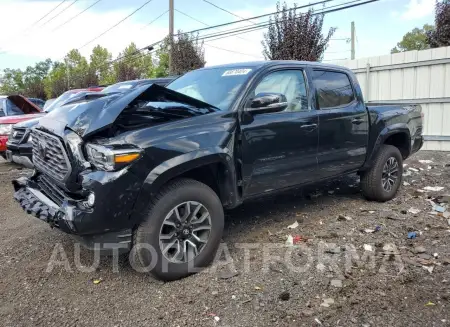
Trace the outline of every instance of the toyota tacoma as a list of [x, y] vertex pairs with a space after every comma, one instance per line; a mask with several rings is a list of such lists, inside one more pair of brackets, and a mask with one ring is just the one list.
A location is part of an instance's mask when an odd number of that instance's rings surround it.
[[249, 199], [353, 173], [360, 173], [362, 194], [369, 200], [387, 201], [393, 198], [401, 184], [403, 160], [422, 147], [422, 114], [420, 104], [365, 104], [356, 76], [346, 68], [318, 63], [289, 61], [268, 61], [209, 67], [189, 72], [164, 88], [155, 84], [143, 86], [125, 94], [104, 94], [66, 104], [68, 110], [57, 110], [46, 115], [32, 131], [34, 174], [14, 180], [15, 198], [25, 211], [63, 231], [77, 236], [88, 246], [113, 244], [128, 249], [139, 264], [148, 268], [155, 277], [166, 280], [182, 278], [211, 263], [220, 244], [224, 225], [224, 209], [233, 208]]

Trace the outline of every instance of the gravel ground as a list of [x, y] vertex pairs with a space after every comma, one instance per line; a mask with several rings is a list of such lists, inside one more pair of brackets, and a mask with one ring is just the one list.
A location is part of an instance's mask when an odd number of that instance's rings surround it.
[[[0, 162], [0, 199], [2, 206], [0, 217], [0, 326], [7, 326], [450, 326], [450, 226], [443, 214], [435, 215], [431, 200], [450, 191], [450, 154], [424, 151], [407, 160], [405, 169], [414, 168], [418, 171], [409, 170], [397, 198], [387, 203], [366, 202], [362, 197], [354, 176], [316, 187], [283, 194], [248, 203], [228, 213], [220, 260], [207, 271], [172, 283], [162, 283], [145, 274], [136, 272], [122, 256], [115, 272], [113, 257], [102, 257], [98, 266], [90, 272], [86, 272], [95, 260], [94, 253], [82, 248], [80, 256], [76, 255], [74, 239], [23, 213], [12, 197], [11, 179], [28, 172]], [[59, 261], [63, 263], [62, 248], [67, 256], [66, 265], [55, 265], [49, 273], [49, 261], [55, 250]], [[425, 186], [443, 186], [444, 190], [420, 192]], [[289, 235], [293, 237], [296, 246], [284, 245]], [[408, 239], [408, 232], [416, 232], [417, 238]], [[255, 247], [246, 253], [242, 247], [246, 245]], [[286, 227], [296, 222], [299, 226], [290, 230]], [[431, 159], [432, 163], [422, 163], [418, 161]], [[75, 267], [81, 262], [83, 272]], [[450, 200], [441, 196], [440, 201]]]

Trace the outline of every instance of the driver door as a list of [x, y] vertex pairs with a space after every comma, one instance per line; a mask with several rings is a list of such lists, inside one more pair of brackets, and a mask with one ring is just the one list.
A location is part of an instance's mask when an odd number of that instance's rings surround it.
[[244, 108], [241, 118], [243, 174], [244, 185], [244, 197], [247, 197], [313, 181], [317, 171], [318, 117], [316, 111], [311, 109], [305, 73], [302, 69], [283, 69], [266, 73], [256, 84], [247, 97], [246, 103], [253, 97], [266, 93], [275, 93], [284, 95], [287, 100], [287, 107], [284, 111], [267, 113], [263, 111], [259, 112], [253, 110], [249, 111]]

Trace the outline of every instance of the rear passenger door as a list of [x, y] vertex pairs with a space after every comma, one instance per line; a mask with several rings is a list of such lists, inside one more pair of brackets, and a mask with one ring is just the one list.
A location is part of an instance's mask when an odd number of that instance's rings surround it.
[[343, 71], [322, 69], [313, 69], [312, 71], [315, 94], [315, 105], [318, 113], [319, 123], [318, 168], [318, 174], [319, 178], [325, 178], [334, 176], [360, 168], [365, 161], [368, 141], [368, 136], [369, 120], [367, 111], [362, 99], [359, 87], [356, 89], [354, 86], [357, 81], [352, 81], [350, 75]]

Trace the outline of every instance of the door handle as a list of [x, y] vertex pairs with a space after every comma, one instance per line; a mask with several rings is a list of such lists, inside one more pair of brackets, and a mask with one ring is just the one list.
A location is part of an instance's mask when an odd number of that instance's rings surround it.
[[304, 125], [303, 125], [299, 128], [313, 128], [317, 127], [317, 124], [306, 124]]
[[352, 121], [352, 123], [358, 125], [362, 123], [363, 123], [363, 119], [359, 118], [354, 118]]

